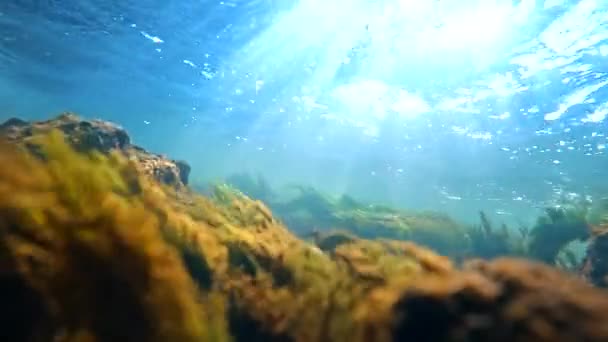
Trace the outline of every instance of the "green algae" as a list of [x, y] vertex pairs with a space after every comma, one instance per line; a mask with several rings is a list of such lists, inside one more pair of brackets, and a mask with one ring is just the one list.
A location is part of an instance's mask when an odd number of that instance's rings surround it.
[[45, 329], [32, 330], [26, 339], [59, 340], [80, 340], [201, 341], [228, 335], [205, 319], [205, 304], [184, 266], [178, 252], [164, 242], [161, 232], [162, 219], [146, 208], [144, 197], [145, 182], [126, 160], [115, 154], [105, 157], [98, 153], [80, 154], [72, 150], [57, 131], [38, 140], [45, 162], [20, 152], [9, 146], [1, 146], [0, 160], [13, 168], [0, 170], [0, 230], [2, 234], [1, 244], [8, 264], [1, 273], [19, 281], [19, 285], [31, 292], [47, 314]]
[[[110, 341], [361, 341], [418, 341], [499, 340], [500, 336], [523, 341], [547, 341], [570, 340], [604, 341], [608, 336], [605, 318], [608, 302], [606, 295], [551, 268], [508, 259], [458, 268], [447, 258], [409, 242], [382, 239], [370, 240], [345, 234], [337, 240], [328, 235], [316, 241], [323, 250], [294, 236], [264, 205], [231, 188], [218, 188], [211, 199], [179, 187], [166, 186], [145, 175], [120, 153], [75, 153], [56, 132], [35, 141], [38, 146], [36, 156], [14, 146], [0, 145], [0, 162], [11, 166], [0, 171], [0, 291], [6, 311], [12, 313], [15, 324], [6, 327], [7, 340]], [[319, 203], [329, 207], [332, 220], [362, 222], [359, 229], [378, 229], [378, 223], [409, 234], [421, 230], [445, 235], [442, 217], [428, 214], [414, 224], [402, 218], [388, 220], [386, 215], [407, 215], [387, 208], [370, 209], [347, 197], [343, 201]], [[482, 326], [470, 322], [485, 322]]]

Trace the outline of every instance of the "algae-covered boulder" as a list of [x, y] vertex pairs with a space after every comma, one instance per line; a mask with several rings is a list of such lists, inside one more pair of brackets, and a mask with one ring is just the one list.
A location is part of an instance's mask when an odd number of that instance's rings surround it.
[[[56, 132], [41, 141], [36, 137], [28, 142], [37, 146], [44, 159], [20, 152], [14, 146], [0, 145], [0, 163], [12, 166], [0, 169], [0, 290], [5, 320], [2, 329], [3, 341], [201, 341], [227, 336], [223, 322], [223, 304], [207, 301], [201, 294], [185, 267], [178, 251], [165, 242], [163, 235], [165, 216], [160, 199], [146, 191], [148, 185], [132, 164], [116, 153], [106, 157], [96, 153], [88, 155], [75, 153], [64, 143], [61, 135]], [[220, 314], [220, 319], [216, 321], [211, 316]]]
[[458, 269], [449, 259], [410, 242], [379, 239], [374, 241], [352, 236], [330, 240], [323, 249], [294, 236], [264, 204], [229, 188], [218, 187], [212, 197], [201, 196], [183, 187], [169, 187], [121, 149], [75, 151], [68, 132], [67, 145], [60, 132], [51, 129], [50, 133], [33, 133], [27, 140], [27, 149], [20, 139], [0, 144], [0, 162], [11, 167], [0, 169], [0, 285], [2, 328], [0, 334], [1, 341], [343, 341], [347, 342], [435, 341], [608, 341], [608, 294], [555, 269], [519, 260], [479, 261]]
[[413, 212], [391, 208], [384, 206], [364, 204], [344, 195], [337, 198], [324, 195], [313, 188], [307, 187], [296, 187], [298, 194], [285, 203], [273, 202], [272, 206], [280, 218], [296, 231], [301, 232], [309, 231], [313, 228], [322, 231], [338, 229], [350, 232], [362, 238], [372, 239], [379, 238], [401, 240], [408, 240], [431, 248], [442, 254], [455, 257], [464, 255], [469, 248], [465, 227], [443, 214], [431, 212]]
[[31, 147], [33, 146], [28, 142], [34, 137], [55, 130], [61, 130], [65, 135], [66, 139], [76, 150], [84, 152], [95, 150], [106, 154], [112, 150], [119, 151], [135, 161], [144, 173], [151, 175], [163, 183], [173, 186], [182, 186], [188, 184], [190, 167], [186, 162], [170, 160], [165, 157], [151, 153], [142, 148], [132, 144], [129, 136], [123, 128], [109, 122], [98, 120], [84, 120], [72, 113], [64, 113], [51, 120], [28, 122], [13, 117], [0, 125], [0, 136], [9, 141]]
[[461, 272], [440, 274], [436, 276], [423, 278], [410, 284], [400, 295], [393, 308], [396, 320], [394, 340], [403, 341], [505, 341], [537, 341], [541, 342], [562, 341], [604, 341], [608, 339], [608, 326], [603, 323], [608, 304], [605, 293], [581, 282], [580, 280], [544, 265], [521, 260], [498, 259], [491, 262], [470, 262]]

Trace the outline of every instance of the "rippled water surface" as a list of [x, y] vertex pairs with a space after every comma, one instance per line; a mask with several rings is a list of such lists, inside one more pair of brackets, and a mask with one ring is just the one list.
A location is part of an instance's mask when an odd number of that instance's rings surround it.
[[260, 172], [275, 185], [291, 182], [311, 184], [333, 193], [347, 192], [364, 199], [413, 208], [444, 210], [462, 218], [475, 218], [479, 208], [504, 218], [532, 216], [538, 208], [564, 197], [586, 196], [594, 200], [608, 194], [606, 146], [608, 139], [605, 119], [608, 114], [608, 2], [598, 0], [564, 1], [443, 0], [439, 1], [390, 0], [211, 1], [93, 0], [7, 0], [0, 2], [0, 102], [4, 119], [14, 115], [37, 120], [68, 110], [117, 122], [127, 128], [135, 141], [145, 147], [191, 161], [194, 181], [205, 182], [239, 171]]

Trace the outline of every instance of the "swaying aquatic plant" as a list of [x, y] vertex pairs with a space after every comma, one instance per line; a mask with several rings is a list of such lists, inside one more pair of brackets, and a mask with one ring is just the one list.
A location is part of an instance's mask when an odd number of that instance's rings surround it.
[[513, 234], [507, 226], [503, 224], [499, 230], [495, 229], [490, 221], [483, 211], [480, 211], [480, 224], [469, 229], [468, 234], [470, 242], [470, 253], [469, 257], [476, 257], [486, 259], [492, 259], [497, 257], [512, 256], [525, 256], [527, 253], [526, 241], [527, 243], [527, 229], [521, 226], [519, 230], [520, 236]]
[[545, 216], [540, 216], [530, 233], [529, 255], [534, 258], [550, 264], [554, 264], [561, 249], [571, 242], [577, 240], [585, 240], [589, 238], [591, 233], [591, 227], [588, 223], [586, 217], [588, 210], [588, 206], [581, 204], [573, 203], [569, 205], [558, 207], [547, 208]]

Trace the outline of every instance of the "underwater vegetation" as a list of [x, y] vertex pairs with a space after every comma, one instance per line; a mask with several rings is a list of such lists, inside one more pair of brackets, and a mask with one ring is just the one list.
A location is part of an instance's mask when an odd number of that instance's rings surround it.
[[1, 146], [0, 160], [11, 168], [2, 168], [0, 179], [0, 252], [3, 259], [0, 280], [0, 296], [8, 315], [3, 326], [4, 341], [88, 340], [187, 341], [211, 340], [223, 333], [215, 331], [219, 326], [208, 325], [205, 310], [222, 311], [221, 305], [208, 305], [198, 291], [195, 283], [189, 275], [177, 251], [164, 241], [161, 229], [164, 220], [162, 208], [155, 205], [161, 199], [145, 190], [146, 185], [133, 165], [117, 154], [103, 156], [99, 153], [79, 154], [63, 142], [63, 137], [56, 131], [43, 139], [28, 139], [28, 146], [36, 146], [37, 156], [20, 152], [12, 146]]
[[583, 204], [571, 203], [570, 205], [557, 208], [547, 208], [545, 216], [539, 217], [537, 222], [530, 232], [530, 241], [529, 252], [531, 256], [539, 260], [549, 263], [555, 263], [559, 252], [569, 243], [576, 240], [582, 241], [586, 240], [591, 236], [592, 228], [587, 219], [588, 207]]
[[[589, 203], [582, 201], [577, 202], [573, 201], [565, 202], [555, 207], [546, 208], [544, 214], [530, 227], [523, 224], [516, 228], [508, 227], [503, 224], [498, 228], [493, 224], [484, 212], [479, 212], [480, 220], [478, 225], [469, 226], [458, 223], [445, 214], [433, 212], [419, 212], [360, 202], [347, 195], [335, 196], [326, 195], [314, 188], [303, 186], [291, 186], [288, 190], [295, 193], [285, 199], [260, 176], [255, 178], [246, 174], [239, 174], [227, 178], [228, 185], [240, 191], [242, 186], [248, 195], [262, 197], [277, 216], [293, 231], [298, 233], [303, 237], [313, 237], [319, 247], [323, 248], [343, 239], [350, 241], [354, 237], [366, 239], [389, 239], [415, 242], [457, 260], [476, 258], [491, 259], [503, 256], [523, 257], [540, 261], [576, 272], [581, 266], [581, 262], [567, 246], [574, 241], [588, 241], [591, 237], [590, 210]], [[595, 216], [608, 213], [605, 209], [593, 212]]]
[[276, 199], [277, 195], [265, 178], [260, 173], [255, 177], [248, 173], [237, 173], [226, 177], [225, 182], [236, 188], [247, 196], [261, 201], [265, 203], [269, 203]]
[[80, 152], [86, 152], [95, 151], [103, 153], [108, 153], [113, 150], [122, 151], [127, 158], [133, 160], [135, 164], [142, 172], [151, 176], [162, 183], [178, 187], [187, 186], [190, 171], [190, 167], [186, 162], [170, 160], [163, 156], [151, 153], [138, 146], [131, 144], [130, 138], [125, 130], [118, 126], [110, 123], [98, 120], [87, 121], [82, 120], [72, 113], [65, 113], [52, 120], [35, 122], [30, 123], [13, 117], [0, 125], [0, 133], [4, 139], [10, 142], [18, 142], [36, 153], [37, 145], [29, 143], [31, 139], [54, 130], [63, 131], [66, 139], [74, 149]]
[[587, 250], [587, 252], [581, 268], [583, 277], [596, 286], [604, 288], [608, 287], [608, 230], [604, 228], [596, 232], [595, 232]]
[[[319, 247], [294, 235], [262, 202], [253, 200], [231, 187], [217, 187], [211, 196], [202, 196], [190, 190], [180, 178], [170, 179], [148, 168], [153, 158], [155, 165], [178, 168], [176, 163], [127, 144], [109, 149], [77, 147], [85, 139], [99, 143], [97, 129], [111, 124], [81, 120], [74, 116], [62, 116], [44, 123], [19, 123], [19, 128], [4, 124], [2, 132], [14, 132], [37, 126], [36, 132], [20, 136], [5, 136], [0, 146], [0, 162], [11, 167], [0, 168], [0, 288], [2, 325], [1, 341], [428, 341], [608, 341], [608, 294], [578, 276], [540, 263], [518, 259], [472, 260], [456, 266], [453, 261], [413, 242], [387, 239], [367, 239], [344, 233], [342, 237], [314, 234]], [[594, 257], [587, 260], [593, 270], [604, 270], [605, 241], [593, 248]], [[67, 121], [91, 126], [83, 136], [56, 127]]]
[[495, 229], [489, 219], [483, 211], [480, 211], [480, 224], [469, 228], [467, 233], [470, 243], [470, 250], [471, 256], [487, 259], [491, 259], [502, 256], [525, 256], [527, 253], [527, 244], [529, 233], [526, 227], [519, 227], [518, 231], [519, 235], [514, 234], [513, 230], [509, 229], [505, 224], [501, 225], [500, 229]]
[[279, 193], [271, 188], [263, 178], [259, 176], [255, 179], [251, 176], [240, 174], [226, 178], [226, 182], [239, 190], [244, 187], [244, 193], [249, 194], [257, 199], [265, 198], [264, 203], [268, 204], [273, 211], [291, 230], [304, 236], [309, 235], [313, 230], [323, 232], [334, 230], [349, 232], [359, 237], [370, 239], [380, 238], [402, 240], [411, 240], [439, 251], [443, 254], [455, 257], [461, 255], [467, 248], [466, 230], [464, 226], [459, 224], [444, 214], [431, 212], [416, 212], [400, 210], [386, 206], [369, 204], [358, 201], [347, 195], [336, 197], [326, 195], [314, 188], [307, 186], [292, 186], [288, 188], [289, 195], [281, 197]]
[[585, 257], [580, 268], [581, 273], [585, 279], [596, 286], [605, 288], [608, 287], [608, 209], [608, 202], [605, 197], [600, 203], [599, 210], [594, 211], [591, 219], [595, 224], [592, 228], [590, 241], [588, 242], [588, 246]]

